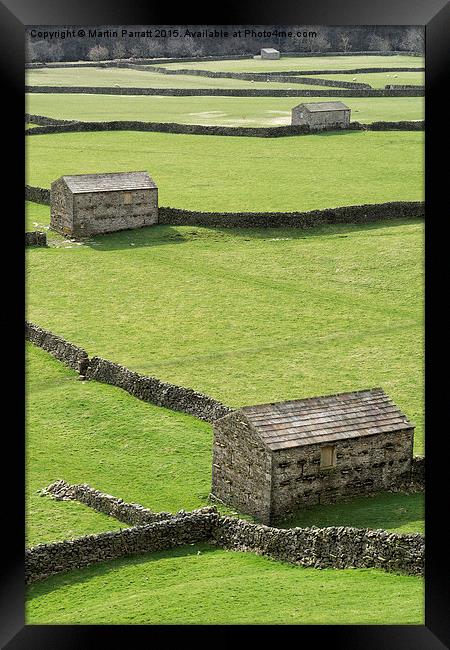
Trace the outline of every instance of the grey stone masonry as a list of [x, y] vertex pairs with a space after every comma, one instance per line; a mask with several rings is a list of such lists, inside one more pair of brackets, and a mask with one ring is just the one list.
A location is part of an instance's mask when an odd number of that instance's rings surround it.
[[278, 560], [307, 567], [340, 569], [356, 567], [375, 568], [414, 575], [422, 575], [424, 571], [424, 536], [420, 534], [395, 534], [382, 530], [360, 529], [351, 527], [307, 528], [280, 529], [252, 523], [232, 517], [220, 516], [215, 508], [206, 508], [182, 515], [172, 515], [166, 519], [117, 531], [106, 532], [48, 544], [43, 544], [27, 549], [25, 553], [25, 579], [28, 584], [57, 574], [124, 557], [204, 542], [229, 550], [251, 552]]
[[119, 387], [141, 400], [147, 401], [166, 408], [184, 412], [207, 421], [212, 421], [230, 412], [231, 408], [204, 394], [185, 387], [179, 386], [162, 381], [154, 377], [139, 374], [122, 366], [98, 357], [91, 357], [86, 375], [87, 379], [94, 380]]
[[260, 53], [261, 59], [274, 60], [279, 59], [280, 57], [280, 52], [274, 48], [263, 48]]
[[89, 361], [87, 352], [81, 348], [67, 341], [61, 337], [26, 320], [25, 325], [25, 338], [37, 346], [45, 350], [53, 356], [75, 370], [83, 374]]
[[41, 496], [47, 495], [56, 500], [75, 500], [101, 513], [105, 514], [130, 525], [145, 525], [174, 518], [180, 518], [195, 513], [202, 513], [207, 514], [216, 511], [214, 507], [205, 507], [189, 512], [182, 510], [175, 514], [168, 512], [155, 512], [146, 508], [139, 504], [125, 502], [121, 499], [99, 491], [86, 484], [69, 484], [63, 480], [58, 480], [41, 490]]
[[387, 490], [411, 479], [414, 426], [380, 388], [349, 393], [241, 408], [213, 423], [214, 434], [212, 484], [212, 496], [267, 524], [285, 518], [300, 509], [321, 503], [329, 503], [368, 493]]
[[299, 104], [292, 109], [292, 125], [307, 125], [312, 130], [320, 130], [342, 128], [348, 128], [350, 123], [351, 109], [341, 101], [334, 102], [308, 102]]
[[47, 247], [47, 236], [45, 232], [37, 231], [29, 231], [25, 233], [25, 247], [30, 246]]
[[78, 238], [152, 225], [158, 222], [158, 188], [146, 172], [123, 172], [125, 173], [94, 174], [63, 176], [52, 183], [50, 193], [51, 217], [51, 228], [64, 235]]
[[419, 575], [424, 573], [424, 536], [418, 533], [412, 534], [397, 534], [382, 530], [361, 529], [352, 527], [302, 528], [282, 529], [255, 524], [232, 517], [219, 517], [213, 528], [213, 542], [219, 546], [231, 550], [251, 552], [298, 565], [317, 568], [355, 568], [372, 567], [397, 572]]
[[212, 513], [190, 513], [183, 517], [173, 517], [169, 520], [159, 521], [146, 525], [92, 535], [46, 544], [41, 544], [26, 550], [25, 557], [25, 581], [29, 583], [60, 573], [79, 568], [132, 555], [158, 551], [203, 541], [211, 537], [212, 524], [217, 514]]

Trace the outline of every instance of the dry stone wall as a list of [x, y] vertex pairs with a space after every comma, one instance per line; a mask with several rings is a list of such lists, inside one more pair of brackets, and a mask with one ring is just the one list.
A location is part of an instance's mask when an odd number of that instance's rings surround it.
[[[310, 135], [316, 132], [307, 125], [290, 125], [274, 127], [232, 127], [213, 125], [181, 124], [166, 122], [118, 121], [96, 121], [92, 122], [80, 121], [61, 121], [45, 118], [52, 121], [47, 124], [30, 129], [26, 131], [26, 136], [73, 132], [118, 131], [145, 131], [171, 133], [178, 134], [259, 137], [271, 138], [298, 135]], [[344, 129], [368, 131], [372, 130], [379, 131], [402, 130], [415, 131], [424, 130], [424, 121], [405, 121], [389, 122], [381, 121], [365, 124], [355, 121], [343, 126], [336, 127], [335, 131]], [[328, 129], [333, 130], [331, 125]]]
[[213, 78], [227, 78], [252, 81], [264, 82], [297, 83], [308, 85], [316, 85], [324, 87], [352, 88], [357, 89], [366, 88], [370, 89], [371, 85], [364, 83], [339, 81], [328, 79], [316, 79], [309, 76], [304, 77], [298, 76], [298, 73], [293, 75], [270, 73], [269, 74], [261, 73], [215, 72], [206, 70], [190, 69], [170, 69], [162, 67], [151, 67], [151, 69], [145, 66], [135, 65], [128, 65], [129, 68], [145, 71], [157, 72], [162, 74], [171, 75], [186, 75], [199, 76]]
[[228, 550], [251, 552], [278, 560], [307, 567], [322, 568], [375, 568], [414, 575], [424, 575], [424, 536], [420, 534], [396, 534], [381, 530], [360, 529], [349, 527], [279, 529], [251, 523], [237, 518], [220, 516], [213, 507], [201, 512], [193, 512], [145, 525], [32, 547], [25, 551], [25, 581], [30, 583], [61, 573], [128, 556], [164, 550], [195, 543], [206, 542]]
[[67, 341], [61, 337], [30, 322], [25, 321], [25, 338], [37, 346], [47, 351], [53, 356], [70, 367], [82, 373], [85, 369], [89, 360], [87, 352], [81, 348]]
[[420, 488], [425, 488], [425, 457], [421, 456], [415, 456], [412, 461], [411, 476], [411, 482], [415, 485]]
[[60, 124], [68, 124], [72, 123], [77, 120], [70, 120], [58, 119], [50, 117], [39, 115], [25, 113], [25, 124], [32, 124], [40, 126], [44, 126]]
[[86, 375], [86, 378], [119, 387], [141, 400], [147, 401], [166, 408], [187, 413], [200, 419], [212, 422], [216, 419], [232, 411], [232, 409], [206, 395], [190, 389], [164, 382], [153, 377], [141, 375], [122, 366], [103, 359], [99, 357], [94, 357], [90, 360]]
[[69, 484], [63, 480], [58, 480], [41, 491], [42, 496], [47, 495], [56, 500], [75, 500], [99, 512], [107, 515], [132, 526], [149, 524], [174, 518], [180, 518], [194, 513], [199, 514], [206, 514], [217, 511], [212, 507], [205, 507], [188, 513], [182, 510], [175, 514], [167, 512], [154, 512], [139, 504], [127, 503], [120, 499], [95, 489], [86, 484]]
[[86, 351], [68, 342], [64, 339], [32, 323], [26, 321], [25, 335], [27, 340], [44, 349], [67, 365], [76, 370], [87, 379], [109, 384], [121, 388], [139, 399], [170, 409], [183, 412], [203, 420], [211, 422], [231, 412], [231, 408], [208, 396], [192, 389], [168, 383], [150, 376], [141, 375], [122, 366], [98, 357], [89, 358]]
[[305, 528], [280, 529], [250, 523], [246, 521], [230, 517], [218, 517], [213, 530], [213, 541], [219, 546], [230, 550], [254, 552], [259, 555], [265, 555], [275, 559], [308, 567], [321, 568], [376, 568], [415, 575], [422, 575], [424, 571], [424, 536], [420, 534], [396, 534], [381, 530], [360, 529], [351, 527]]
[[49, 544], [42, 544], [26, 550], [25, 557], [25, 581], [29, 583], [60, 573], [127, 556], [164, 550], [180, 546], [201, 542], [211, 537], [213, 520], [218, 516], [212, 513], [192, 513], [182, 517], [176, 517], [142, 526], [137, 526], [117, 531], [107, 532]]
[[[411, 86], [406, 84], [387, 84], [384, 89], [391, 90], [403, 90], [411, 88]], [[416, 85], [415, 87], [419, 89], [424, 92], [425, 90], [425, 86], [423, 85]]]
[[50, 203], [50, 191], [49, 189], [37, 187], [33, 186], [25, 185], [25, 200], [26, 200], [40, 204], [49, 205]]
[[370, 223], [383, 220], [414, 218], [424, 218], [424, 202], [401, 201], [359, 206], [349, 206], [304, 212], [240, 213], [198, 212], [167, 207], [159, 208], [159, 223], [169, 225], [190, 225], [226, 228], [262, 228], [285, 227], [309, 228], [326, 224], [333, 224]]
[[[171, 57], [149, 58], [137, 58], [106, 60], [99, 62], [82, 61], [78, 62], [34, 62], [26, 63], [25, 67], [29, 69], [46, 68], [103, 67], [114, 67], [121, 64], [136, 63], [149, 65], [154, 64], [186, 62], [213, 61], [244, 59], [252, 60], [254, 55], [246, 54], [230, 54], [228, 55], [209, 55], [194, 57]], [[287, 57], [305, 58], [323, 56], [341, 57], [359, 55], [372, 56], [410, 56], [419, 57], [423, 56], [420, 52], [404, 51], [374, 51], [370, 51], [332, 52], [282, 52], [282, 56]]]
[[329, 69], [303, 70], [279, 71], [264, 72], [264, 75], [270, 77], [277, 76], [306, 75], [304, 76], [315, 75], [338, 75], [349, 74], [381, 73], [412, 72], [425, 71], [424, 67], [374, 67], [368, 67], [364, 68], [340, 69], [333, 70]]
[[[303, 212], [260, 212], [252, 213], [246, 212], [236, 213], [191, 211], [178, 208], [164, 207], [159, 207], [158, 216], [158, 224], [169, 225], [188, 225], [227, 228], [268, 228], [285, 227], [308, 228], [329, 224], [371, 223], [384, 220], [414, 218], [424, 218], [425, 212], [425, 205], [423, 201], [399, 201], [374, 204], [348, 206]], [[25, 186], [25, 199], [39, 203], [50, 204], [50, 192], [46, 189], [29, 186]]]
[[35, 231], [29, 231], [25, 233], [25, 246], [34, 246], [43, 247], [47, 246], [47, 236], [45, 232]]
[[390, 89], [356, 88], [349, 89], [339, 88], [330, 88], [320, 90], [300, 89], [260, 89], [200, 88], [196, 89], [186, 88], [161, 88], [139, 87], [114, 87], [76, 86], [33, 86], [27, 85], [24, 91], [28, 93], [43, 93], [58, 94], [62, 93], [75, 94], [137, 95], [164, 96], [225, 96], [248, 97], [323, 97], [325, 93], [327, 97], [403, 97], [424, 96], [424, 89], [417, 86], [410, 86], [405, 89]]

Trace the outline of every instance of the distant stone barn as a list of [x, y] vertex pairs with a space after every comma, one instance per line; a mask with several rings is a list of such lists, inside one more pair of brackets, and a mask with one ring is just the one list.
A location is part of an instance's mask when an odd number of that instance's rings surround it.
[[379, 387], [369, 390], [268, 404], [244, 407], [216, 420], [213, 426], [214, 432], [212, 486], [212, 496], [266, 524], [270, 524], [306, 507], [388, 489], [409, 478], [412, 464], [414, 426]]
[[77, 238], [152, 225], [158, 222], [158, 188], [147, 172], [112, 173], [92, 174], [63, 176], [51, 184], [50, 198], [51, 210], [51, 228], [66, 236]]
[[277, 50], [273, 48], [265, 48], [261, 49], [261, 59], [267, 59], [272, 60], [279, 59], [280, 57], [280, 52]]
[[296, 106], [292, 110], [292, 125], [299, 125], [308, 126], [313, 130], [318, 130], [343, 128], [348, 128], [350, 123], [351, 109], [341, 101], [334, 102], [312, 102], [302, 103]]

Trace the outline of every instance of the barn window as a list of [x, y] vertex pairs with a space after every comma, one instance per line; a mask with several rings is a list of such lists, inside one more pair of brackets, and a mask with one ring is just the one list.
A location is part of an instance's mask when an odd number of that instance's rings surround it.
[[322, 469], [334, 467], [336, 466], [336, 449], [335, 445], [328, 445], [321, 448], [321, 455], [320, 466]]
[[124, 192], [124, 204], [131, 204], [132, 202], [132, 197], [131, 192]]

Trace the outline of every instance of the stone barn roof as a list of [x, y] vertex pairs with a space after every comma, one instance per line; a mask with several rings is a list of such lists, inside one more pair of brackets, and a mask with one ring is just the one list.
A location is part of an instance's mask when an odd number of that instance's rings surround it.
[[118, 173], [107, 173], [74, 175], [70, 175], [61, 177], [71, 192], [75, 194], [82, 193], [121, 191], [147, 189], [157, 189], [156, 185], [147, 172], [120, 172]]
[[312, 102], [302, 103], [295, 107], [296, 108], [301, 107], [305, 108], [308, 112], [335, 111], [350, 110], [350, 108], [342, 102], [338, 101], [334, 102]]
[[389, 433], [415, 427], [390, 399], [380, 387], [366, 390], [260, 405], [244, 407], [235, 411], [244, 417], [268, 449], [273, 451], [313, 444], [337, 441], [382, 433]]

